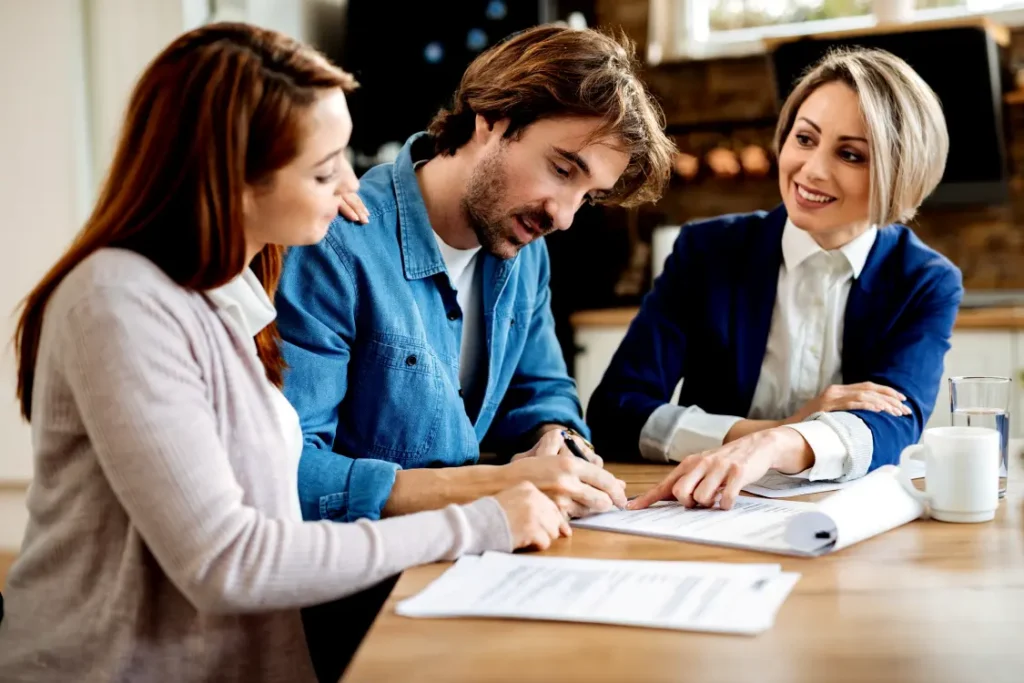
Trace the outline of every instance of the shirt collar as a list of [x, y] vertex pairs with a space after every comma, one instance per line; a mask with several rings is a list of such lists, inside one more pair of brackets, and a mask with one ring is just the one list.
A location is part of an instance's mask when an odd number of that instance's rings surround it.
[[250, 268], [246, 268], [239, 276], [222, 286], [208, 291], [207, 295], [217, 308], [222, 310], [238, 323], [251, 338], [255, 336], [276, 318], [276, 310], [259, 280]]
[[[792, 271], [814, 254], [824, 251], [817, 243], [809, 233], [795, 226], [790, 219], [787, 219], [782, 236], [782, 247], [784, 263], [788, 271]], [[858, 278], [863, 270], [872, 247], [877, 237], [878, 229], [873, 226], [839, 249], [851, 267], [854, 279]]]
[[459, 280], [473, 262], [482, 247], [479, 246], [468, 249], [457, 249], [447, 244], [440, 236], [435, 233], [435, 240], [444, 260], [448, 273], [453, 285]]
[[417, 162], [433, 157], [433, 140], [426, 133], [422, 132], [413, 135], [406, 141], [393, 165], [392, 174], [395, 189], [399, 219], [399, 236], [403, 260], [403, 268], [407, 279], [421, 279], [445, 271], [445, 265], [440, 251], [435, 241], [434, 234], [419, 185], [415, 169]]

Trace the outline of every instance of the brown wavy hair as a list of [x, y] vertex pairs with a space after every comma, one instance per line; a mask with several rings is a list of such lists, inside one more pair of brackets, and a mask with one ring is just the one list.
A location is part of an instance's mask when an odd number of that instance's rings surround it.
[[[93, 211], [66, 252], [24, 300], [14, 339], [18, 365], [17, 395], [24, 418], [30, 421], [34, 373], [47, 301], [67, 274], [89, 255], [105, 247], [126, 248], [147, 257], [183, 288], [199, 291], [215, 288], [238, 276], [245, 268], [246, 244], [243, 226], [243, 192], [246, 186], [271, 184], [274, 173], [297, 156], [302, 135], [303, 114], [327, 88], [349, 91], [357, 86], [353, 77], [330, 63], [322, 54], [279, 33], [239, 23], [210, 24], [180, 36], [150, 63], [133, 90], [112, 162]], [[269, 295], [273, 296], [282, 269], [283, 247], [267, 244], [250, 265]], [[280, 386], [284, 368], [276, 327], [270, 325], [255, 338], [268, 378]]]
[[665, 121], [663, 111], [641, 82], [634, 44], [625, 37], [615, 38], [595, 30], [543, 25], [516, 34], [479, 55], [465, 71], [450, 107], [440, 110], [428, 128], [439, 154], [453, 154], [471, 139], [477, 114], [491, 123], [506, 119], [510, 122], [504, 137], [514, 139], [532, 123], [547, 118], [575, 116], [602, 118], [603, 124], [593, 138], [611, 135], [619, 139], [630, 156], [629, 164], [613, 191], [601, 203], [632, 206], [659, 199], [669, 178], [674, 145], [664, 133]]

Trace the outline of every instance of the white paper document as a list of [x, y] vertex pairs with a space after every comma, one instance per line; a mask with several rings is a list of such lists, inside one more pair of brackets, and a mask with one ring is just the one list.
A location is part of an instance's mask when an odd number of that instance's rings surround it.
[[[758, 481], [743, 488], [743, 491], [764, 497], [773, 498], [783, 498], [837, 490], [848, 487], [857, 481], [839, 483], [831, 481], [818, 482], [774, 472], [768, 473]], [[917, 479], [925, 476], [925, 464], [917, 460], [909, 460], [904, 465], [910, 470], [912, 479]]]
[[799, 574], [781, 572], [778, 564], [731, 564], [688, 562], [609, 560], [545, 557], [487, 553], [480, 557], [464, 557], [418, 595], [398, 603], [396, 613], [411, 617], [490, 617], [587, 622], [753, 635], [770, 628], [781, 605], [799, 578]]
[[840, 549], [907, 523], [922, 515], [923, 506], [902, 488], [897, 477], [898, 467], [885, 466], [858, 480], [819, 503], [778, 500], [766, 500], [745, 496], [738, 497], [731, 511], [712, 508], [689, 509], [674, 503], [662, 503], [640, 511], [617, 511], [595, 515], [574, 521], [573, 526], [790, 555], [816, 556]]

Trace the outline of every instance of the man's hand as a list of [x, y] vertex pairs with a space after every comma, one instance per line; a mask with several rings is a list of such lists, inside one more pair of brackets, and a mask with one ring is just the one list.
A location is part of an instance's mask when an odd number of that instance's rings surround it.
[[482, 465], [458, 467], [399, 470], [390, 496], [382, 512], [385, 517], [441, 508], [449, 504], [462, 504], [503, 491], [522, 482], [531, 482], [557, 504], [562, 513], [575, 517], [626, 506], [625, 483], [600, 467], [569, 454], [563, 455], [564, 442], [559, 430], [546, 433], [529, 453], [507, 465], [499, 466]]
[[[575, 438], [574, 442], [589, 462], [603, 468], [603, 459], [592, 450], [588, 444], [579, 438]], [[557, 424], [545, 424], [537, 430], [538, 442], [547, 434], [554, 432], [560, 433], [568, 428]], [[534, 456], [538, 454], [536, 446], [529, 451], [517, 454], [512, 459], [513, 462], [525, 458]], [[563, 442], [556, 455], [563, 456], [574, 456], [572, 452]]]
[[546, 494], [570, 517], [578, 517], [589, 513], [602, 512], [626, 506], [625, 483], [598, 466], [574, 456], [566, 449], [560, 431], [550, 429], [541, 438], [537, 445], [527, 453], [515, 457], [513, 462], [502, 467], [506, 476], [513, 482], [530, 481]]
[[657, 501], [677, 499], [685, 507], [711, 507], [717, 502], [722, 509], [731, 509], [742, 488], [764, 476], [770, 468], [792, 474], [802, 471], [813, 464], [814, 456], [808, 444], [796, 430], [785, 427], [777, 427], [743, 437], [721, 447], [686, 457], [661, 483], [628, 504], [627, 508], [633, 510], [645, 509]]

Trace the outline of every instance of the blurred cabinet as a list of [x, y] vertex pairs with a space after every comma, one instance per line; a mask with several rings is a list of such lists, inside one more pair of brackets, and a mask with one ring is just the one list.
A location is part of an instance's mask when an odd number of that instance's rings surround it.
[[[951, 348], [945, 359], [943, 376], [933, 413], [927, 427], [944, 426], [951, 424], [948, 378], [954, 376], [996, 376], [1013, 377], [1016, 383], [1024, 362], [1020, 354], [1023, 350], [1018, 341], [1024, 338], [1024, 332], [994, 329], [990, 330], [963, 330], [954, 332], [951, 343]], [[1011, 428], [1013, 437], [1022, 434], [1019, 416], [1019, 385], [1011, 405]]]
[[574, 337], [578, 350], [575, 361], [575, 375], [579, 395], [584, 411], [586, 411], [591, 395], [598, 385], [614, 354], [625, 335], [629, 325], [588, 325], [576, 327]]
[[1014, 403], [1011, 409], [1011, 434], [1017, 438], [1024, 438], [1024, 330], [1017, 330], [1015, 334], [1015, 361], [1014, 372], [1012, 376], [1014, 384]]

